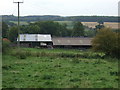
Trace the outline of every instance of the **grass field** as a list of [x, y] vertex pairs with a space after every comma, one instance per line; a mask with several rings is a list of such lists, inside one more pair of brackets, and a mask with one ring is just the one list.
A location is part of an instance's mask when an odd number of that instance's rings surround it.
[[3, 83], [2, 81], [3, 88], [117, 88], [118, 86], [118, 64], [117, 60], [109, 58], [101, 58], [96, 56], [98, 55], [90, 52], [92, 51], [86, 51], [63, 49], [43, 49], [27, 48], [23, 48], [22, 51], [25, 51], [21, 53], [24, 57], [25, 54], [26, 56], [27, 57], [23, 58], [18, 57], [20, 53], [20, 51], [18, 53], [16, 49], [12, 50], [9, 54], [4, 54], [3, 57], [3, 63], [2, 67], [3, 71]]
[[[28, 25], [28, 23], [24, 21], [20, 21], [20, 25]], [[15, 24], [18, 24], [18, 22], [16, 21], [9, 21]]]

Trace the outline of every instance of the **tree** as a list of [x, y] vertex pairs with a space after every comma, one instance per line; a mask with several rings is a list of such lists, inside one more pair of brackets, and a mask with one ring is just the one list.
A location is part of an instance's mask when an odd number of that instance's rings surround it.
[[73, 31], [73, 35], [71, 36], [84, 36], [84, 27], [82, 23], [81, 22], [77, 22], [74, 24]]
[[101, 29], [105, 27], [103, 24], [98, 24], [100, 25], [96, 25], [95, 28], [97, 30]]
[[95, 35], [95, 30], [85, 30], [85, 36], [88, 37], [94, 37]]
[[8, 25], [4, 22], [2, 22], [2, 37], [5, 38], [7, 37]]
[[18, 33], [18, 28], [14, 26], [15, 27], [11, 27], [8, 32], [7, 34], [8, 38], [11, 42], [17, 41]]
[[65, 28], [66, 30], [66, 26], [64, 25], [60, 25], [59, 23], [51, 21], [45, 21], [41, 22], [37, 22], [33, 24], [35, 25], [38, 25], [39, 26], [41, 31], [39, 31], [43, 34], [51, 34], [53, 36], [65, 36], [66, 35]]
[[113, 56], [116, 57], [120, 56], [116, 54], [119, 53], [120, 53], [120, 46], [118, 42], [120, 42], [120, 35], [119, 37], [120, 33], [118, 36], [118, 33], [114, 32], [111, 32], [113, 31], [109, 28], [103, 28], [99, 30], [97, 34], [92, 41], [93, 50], [96, 51], [97, 51], [103, 52], [107, 55]]
[[68, 35], [68, 31], [67, 26], [66, 24], [59, 24], [58, 31], [59, 34], [57, 35], [63, 37], [70, 35], [69, 33]]
[[25, 34], [23, 33], [32, 34], [40, 34], [41, 32], [40, 27], [38, 25], [34, 25], [30, 24], [31, 25], [23, 25], [20, 27], [21, 33], [22, 33]]
[[28, 29], [28, 33], [31, 34], [39, 34], [40, 32], [40, 27], [36, 25], [29, 25]]

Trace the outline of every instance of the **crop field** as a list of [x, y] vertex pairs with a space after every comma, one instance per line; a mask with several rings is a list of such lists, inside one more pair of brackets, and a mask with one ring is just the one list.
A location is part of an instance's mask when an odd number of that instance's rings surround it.
[[106, 27], [109, 27], [114, 29], [118, 29], [118, 26], [120, 23], [114, 23], [110, 22], [106, 22], [104, 23]]
[[[103, 24], [107, 27], [114, 29], [118, 29], [118, 24], [120, 24], [120, 23], [110, 22], [106, 22]], [[90, 28], [95, 28], [96, 24], [97, 25], [99, 24], [96, 22], [82, 22], [82, 23], [84, 26], [88, 26]], [[69, 26], [67, 27], [71, 29], [72, 27], [73, 29], [73, 22], [71, 21], [56, 21], [62, 24], [62, 23], [66, 24], [65, 23]]]
[[96, 24], [97, 25], [99, 24], [96, 22], [82, 22], [82, 24], [89, 27], [90, 28], [95, 28]]
[[6, 54], [3, 55], [3, 61], [2, 70], [3, 74], [2, 77], [3, 79], [2, 84], [3, 88], [118, 88], [118, 63], [116, 59], [109, 58], [107, 57], [105, 58], [103, 53], [94, 53], [89, 50], [87, 51], [83, 51], [71, 49], [46, 49], [26, 48], [21, 48], [21, 50], [14, 49], [10, 50], [10, 53]]

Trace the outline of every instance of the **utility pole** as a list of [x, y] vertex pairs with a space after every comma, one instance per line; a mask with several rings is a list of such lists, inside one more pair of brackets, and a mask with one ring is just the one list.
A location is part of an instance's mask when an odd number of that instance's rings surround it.
[[19, 36], [20, 32], [20, 26], [19, 28], [20, 24], [20, 18], [19, 5], [20, 3], [24, 3], [22, 2], [18, 2], [20, 1], [14, 2], [13, 0], [13, 3], [17, 3], [18, 5], [18, 38], [17, 45], [19, 49], [20, 45], [20, 34]]

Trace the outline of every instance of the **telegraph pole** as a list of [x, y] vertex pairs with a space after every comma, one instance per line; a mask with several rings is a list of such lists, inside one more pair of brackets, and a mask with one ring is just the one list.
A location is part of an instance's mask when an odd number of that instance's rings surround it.
[[17, 3], [18, 5], [18, 38], [17, 45], [19, 49], [20, 45], [20, 34], [19, 36], [20, 32], [20, 14], [19, 10], [20, 12], [19, 8], [19, 4], [22, 3], [24, 2], [22, 2], [16, 1], [18, 2], [14, 2], [12, 3]]

